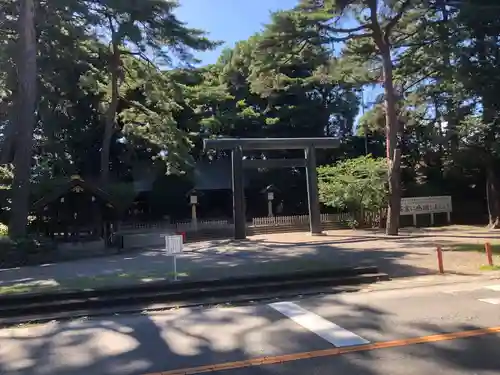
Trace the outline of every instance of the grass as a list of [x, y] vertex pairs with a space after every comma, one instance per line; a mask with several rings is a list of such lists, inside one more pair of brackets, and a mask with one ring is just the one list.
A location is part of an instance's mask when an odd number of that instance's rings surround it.
[[[58, 291], [81, 290], [96, 289], [106, 287], [133, 285], [159, 280], [172, 279], [174, 275], [171, 271], [167, 273], [132, 274], [124, 273], [110, 275], [90, 277], [78, 277], [71, 279], [66, 279], [58, 283], [50, 285], [31, 284], [27, 283], [2, 286], [0, 286], [0, 295], [4, 295], [26, 293], [45, 293]], [[177, 273], [177, 277], [183, 278], [188, 276], [188, 273]]]
[[481, 271], [500, 271], [500, 266], [496, 265], [491, 266], [489, 265], [482, 265], [480, 268]]
[[[470, 244], [463, 243], [465, 244], [456, 244], [451, 246], [450, 250], [452, 251], [473, 252], [485, 252], [485, 249], [484, 244]], [[492, 253], [500, 255], [500, 244], [491, 244]]]
[[[485, 248], [484, 244], [462, 243], [464, 244], [457, 244], [450, 246], [447, 250], [451, 251], [466, 252], [476, 252], [485, 254]], [[500, 265], [492, 265], [494, 266], [487, 265], [483, 265], [478, 268], [482, 271], [500, 271]], [[500, 243], [495, 244], [490, 242], [492, 253], [494, 255], [500, 255]], [[494, 258], [499, 259], [500, 257], [496, 257]]]
[[[310, 256], [280, 260], [264, 260], [246, 261], [236, 260], [233, 265], [230, 257], [227, 264], [194, 266], [187, 264], [182, 266], [183, 272], [177, 272], [178, 279], [201, 280], [240, 276], [259, 275], [265, 275], [298, 271], [336, 269], [343, 266], [330, 259], [319, 259]], [[145, 270], [134, 273], [117, 272], [113, 274], [79, 277], [68, 279], [56, 279], [46, 280], [46, 284], [24, 283], [0, 286], [0, 295], [5, 295], [19, 293], [42, 293], [71, 290], [76, 291], [102, 288], [107, 287], [124, 287], [146, 283], [154, 281], [173, 279], [173, 272], [166, 272], [162, 270], [150, 271]]]
[[[96, 276], [91, 277], [87, 276], [61, 280], [51, 280], [50, 284], [19, 283], [21, 284], [0, 286], [0, 295], [5, 295], [21, 293], [42, 293], [73, 290], [74, 291], [97, 289], [105, 287], [115, 287], [135, 285], [160, 280], [172, 279], [174, 275], [173, 272], [168, 272], [154, 271], [152, 272], [126, 273], [120, 273]], [[184, 279], [188, 278], [194, 280], [240, 276], [257, 275], [265, 275], [297, 271], [335, 269], [339, 266], [323, 259], [305, 258], [298, 259], [293, 258], [283, 261], [255, 262], [243, 265], [239, 265], [209, 268], [190, 269], [189, 272], [177, 272], [177, 278]]]
[[29, 293], [34, 291], [39, 292], [48, 292], [53, 291], [58, 289], [58, 286], [44, 286], [38, 285], [20, 284], [16, 284], [18, 285], [0, 286], [0, 295], [16, 294], [23, 293]]

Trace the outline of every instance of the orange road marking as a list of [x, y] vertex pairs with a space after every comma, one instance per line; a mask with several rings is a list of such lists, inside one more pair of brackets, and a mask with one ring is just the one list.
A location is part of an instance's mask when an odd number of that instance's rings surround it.
[[250, 367], [254, 367], [263, 365], [280, 364], [293, 361], [331, 356], [335, 356], [343, 354], [398, 347], [458, 339], [474, 337], [496, 333], [500, 333], [500, 326], [488, 328], [427, 336], [405, 339], [403, 339], [355, 346], [305, 352], [291, 354], [257, 358], [239, 361], [194, 367], [147, 374], [145, 375], [193, 375], [218, 371], [231, 370]]

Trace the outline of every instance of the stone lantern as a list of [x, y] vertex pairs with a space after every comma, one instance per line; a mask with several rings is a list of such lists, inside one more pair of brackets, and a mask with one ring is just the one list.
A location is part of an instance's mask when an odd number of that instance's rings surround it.
[[191, 207], [191, 220], [193, 227], [194, 230], [197, 230], [197, 206], [199, 203], [199, 198], [202, 194], [195, 189], [191, 189], [187, 194], [189, 198], [189, 203]]
[[275, 198], [275, 196], [277, 192], [277, 190], [274, 185], [270, 185], [265, 188], [262, 191], [266, 198], [268, 203], [268, 216], [270, 217], [274, 217], [273, 209], [273, 205], [272, 203]]

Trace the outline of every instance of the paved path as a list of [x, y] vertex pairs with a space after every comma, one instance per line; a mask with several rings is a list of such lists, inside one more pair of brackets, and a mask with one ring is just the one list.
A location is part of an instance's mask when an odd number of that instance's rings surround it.
[[180, 309], [153, 315], [119, 316], [0, 330], [0, 375], [133, 375], [156, 374], [172, 375], [208, 373], [235, 375], [254, 375], [304, 374], [327, 375], [334, 373], [348, 375], [467, 374], [488, 375], [499, 374], [500, 321], [499, 306], [491, 302], [500, 299], [500, 279], [415, 288], [352, 293], [276, 302], [270, 304], [206, 309]]
[[[477, 244], [479, 249], [487, 241], [500, 241], [500, 234], [480, 229], [451, 227], [428, 230], [402, 231], [400, 238], [388, 237], [376, 231], [362, 231], [342, 230], [330, 231], [326, 237], [311, 237], [304, 233], [291, 233], [252, 237], [242, 242], [220, 241], [186, 245], [186, 253], [178, 258], [178, 270], [181, 278], [201, 279], [243, 275], [272, 273], [303, 269], [332, 268], [347, 266], [376, 265], [393, 277], [433, 274], [437, 270], [435, 248], [438, 244], [446, 248], [461, 243]], [[122, 285], [172, 277], [172, 260], [160, 249], [121, 255], [39, 266], [0, 270], [0, 290], [13, 286], [38, 285], [61, 286], [67, 288], [88, 288], [106, 285]], [[485, 254], [465, 252], [445, 252], [445, 267], [448, 272], [463, 274], [478, 274], [480, 266], [486, 262]], [[496, 262], [500, 265], [500, 257], [496, 257]]]

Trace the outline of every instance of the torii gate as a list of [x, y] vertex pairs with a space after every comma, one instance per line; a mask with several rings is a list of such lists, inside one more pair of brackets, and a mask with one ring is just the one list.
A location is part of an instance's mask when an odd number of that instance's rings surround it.
[[[238, 240], [246, 239], [246, 228], [244, 206], [243, 168], [272, 168], [305, 167], [306, 171], [310, 228], [311, 235], [322, 235], [318, 189], [315, 148], [330, 149], [339, 147], [340, 142], [337, 138], [323, 137], [321, 138], [227, 138], [207, 139], [203, 140], [204, 149], [231, 150], [232, 162], [232, 181], [234, 232], [234, 238]], [[305, 153], [304, 159], [261, 159], [243, 160], [243, 150], [289, 150], [291, 149], [303, 149]]]

